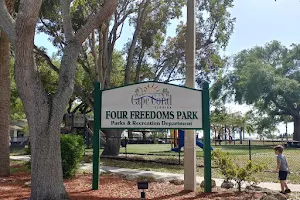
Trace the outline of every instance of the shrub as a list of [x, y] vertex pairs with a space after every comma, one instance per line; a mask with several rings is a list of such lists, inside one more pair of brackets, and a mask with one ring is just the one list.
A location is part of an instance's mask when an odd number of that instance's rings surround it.
[[212, 158], [214, 162], [214, 163], [220, 172], [225, 178], [225, 181], [233, 180], [233, 179], [235, 175], [234, 167], [235, 167], [231, 157], [228, 152], [223, 152], [219, 150], [214, 150], [212, 154]]
[[253, 181], [257, 182], [258, 181], [254, 179], [252, 175], [258, 172], [262, 172], [266, 167], [265, 165], [259, 164], [255, 164], [251, 161], [248, 161], [247, 165], [243, 166], [240, 166], [233, 162], [232, 157], [227, 153], [222, 152], [219, 150], [215, 150], [212, 155], [215, 164], [219, 169], [219, 170], [225, 177], [226, 181], [233, 180], [237, 183], [237, 184], [239, 191], [241, 191], [241, 187], [243, 182], [245, 181], [249, 181], [249, 182]]
[[29, 161], [25, 162], [24, 167], [25, 165], [25, 168], [29, 171], [31, 171], [31, 158]]
[[31, 151], [30, 142], [25, 148], [25, 154], [27, 155], [31, 155]]
[[75, 175], [76, 171], [84, 153], [85, 144], [84, 139], [80, 136], [71, 135], [67, 134], [68, 135], [62, 135], [61, 138], [61, 151], [62, 163], [63, 177], [66, 179], [73, 177]]

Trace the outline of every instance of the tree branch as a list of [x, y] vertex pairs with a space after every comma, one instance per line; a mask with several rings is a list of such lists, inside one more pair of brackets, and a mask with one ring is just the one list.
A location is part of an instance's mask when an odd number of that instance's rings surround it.
[[80, 29], [78, 31], [73, 39], [68, 41], [67, 46], [63, 49], [64, 54], [61, 60], [61, 64], [60, 68], [58, 88], [53, 99], [53, 104], [57, 112], [57, 113], [62, 112], [66, 109], [64, 107], [68, 102], [68, 97], [72, 95], [74, 88], [74, 80], [76, 72], [77, 59], [79, 55], [81, 46], [82, 44], [93, 30], [97, 28], [111, 16], [115, 10], [117, 5], [117, 0], [105, 0], [104, 6], [94, 15], [90, 15], [85, 25]]
[[271, 111], [271, 114], [274, 115], [291, 115], [291, 113], [287, 111]]
[[75, 107], [72, 112], [72, 113], [76, 113], [78, 110], [84, 106], [84, 103], [81, 103]]
[[62, 8], [63, 26], [63, 28], [65, 35], [67, 43], [68, 43], [69, 40], [73, 39], [74, 35], [74, 31], [72, 25], [70, 13], [70, 5], [72, 1], [73, 0], [60, 0], [60, 4]]
[[[39, 16], [42, 0], [38, 0], [32, 1], [28, 0], [20, 1], [19, 10], [16, 21], [16, 38], [14, 48], [15, 46], [15, 77], [16, 83], [18, 87], [18, 91], [24, 105], [25, 112], [29, 122], [36, 119], [36, 114], [41, 115], [40, 110], [50, 113], [52, 112], [52, 105], [49, 101], [48, 95], [40, 79], [33, 54], [34, 48], [34, 37], [36, 29], [36, 25]], [[44, 120], [49, 120], [47, 119], [38, 119], [42, 121]], [[32, 98], [34, 96], [37, 98]]]
[[171, 79], [173, 73], [177, 67], [179, 63], [179, 59], [176, 63], [176, 64], [171, 71], [169, 75], [167, 80], [165, 81], [170, 82], [170, 78]]
[[67, 113], [71, 114], [69, 113], [71, 113], [72, 106], [74, 99], [72, 98], [70, 98], [68, 105]]
[[50, 58], [46, 53], [46, 52], [40, 49], [36, 46], [34, 46], [35, 53], [41, 56], [47, 63], [51, 69], [58, 73], [59, 73], [59, 69], [53, 64]]
[[125, 73], [124, 84], [126, 85], [130, 83], [130, 74], [133, 63], [133, 59], [135, 47], [139, 37], [145, 20], [147, 7], [149, 6], [150, 2], [150, 0], [145, 0], [147, 1], [143, 4], [145, 5], [140, 5], [137, 18], [136, 26], [130, 46], [128, 52], [127, 61], [125, 69]]
[[93, 16], [90, 16], [88, 20], [84, 26], [79, 30], [75, 36], [75, 40], [80, 43], [80, 44], [84, 42], [91, 32], [98, 27], [104, 22], [112, 15], [115, 10], [117, 6], [117, 0], [106, 0], [103, 7]]
[[178, 79], [173, 79], [165, 81], [167, 83], [174, 81], [181, 81], [186, 79], [184, 78], [176, 78]]
[[[5, 32], [8, 37], [10, 41], [14, 46], [16, 38], [15, 21], [9, 13], [6, 6], [5, 1], [6, 0], [0, 0], [0, 28]], [[1, 36], [1, 31], [0, 33], [0, 38]]]
[[[44, 26], [48, 29], [49, 33], [53, 36], [51, 37], [58, 38], [59, 38], [59, 34], [51, 29], [51, 27], [49, 27], [49, 25], [41, 18], [39, 19], [40, 21], [43, 25]], [[63, 49], [66, 44], [65, 42], [60, 39], [58, 43], [59, 43], [60, 48]]]

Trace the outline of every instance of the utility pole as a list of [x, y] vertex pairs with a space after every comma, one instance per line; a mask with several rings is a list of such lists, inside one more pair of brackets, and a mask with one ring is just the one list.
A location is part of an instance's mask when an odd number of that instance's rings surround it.
[[[195, 18], [195, 0], [187, 0], [187, 31], [186, 54], [186, 82], [185, 86], [189, 88], [195, 88], [195, 55], [196, 47], [195, 43], [196, 39]], [[195, 136], [195, 130], [187, 130], [185, 134], [184, 147], [184, 189], [188, 191], [195, 191], [196, 189], [196, 149], [195, 145], [196, 141]], [[199, 98], [199, 103], [201, 100]]]

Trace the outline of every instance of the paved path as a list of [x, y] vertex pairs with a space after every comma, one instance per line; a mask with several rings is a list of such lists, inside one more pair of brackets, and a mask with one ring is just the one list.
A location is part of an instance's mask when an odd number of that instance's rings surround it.
[[[151, 171], [144, 171], [132, 169], [104, 166], [100, 166], [100, 170], [104, 172], [109, 172], [117, 174], [126, 175], [143, 176], [150, 177], [154, 177], [155, 179], [174, 180], [172, 179], [184, 180], [184, 175], [182, 174], [167, 173]], [[272, 190], [279, 191], [280, 187], [279, 183], [263, 182], [258, 185], [258, 186]], [[86, 171], [92, 171], [92, 163], [85, 163], [80, 165], [79, 169]], [[10, 156], [11, 160], [18, 160], [27, 161], [31, 158], [28, 156]], [[290, 190], [300, 192], [300, 184], [289, 184]], [[220, 187], [223, 181], [223, 179], [218, 179], [212, 178], [216, 181], [216, 185]], [[204, 179], [203, 177], [197, 176], [196, 181], [197, 179], [197, 183], [201, 183]]]

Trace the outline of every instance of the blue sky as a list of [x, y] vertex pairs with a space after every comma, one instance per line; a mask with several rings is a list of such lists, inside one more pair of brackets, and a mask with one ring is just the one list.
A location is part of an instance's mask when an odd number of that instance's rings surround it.
[[[288, 46], [293, 43], [299, 43], [300, 39], [300, 28], [299, 24], [300, 14], [300, 2], [297, 0], [277, 0], [276, 2], [273, 0], [235, 0], [234, 7], [231, 11], [232, 15], [237, 18], [233, 35], [232, 35], [228, 46], [225, 52], [228, 56], [234, 54], [244, 49], [252, 47], [256, 45], [262, 45], [272, 40], [280, 40], [283, 44]], [[37, 45], [46, 47], [50, 55], [56, 50], [47, 39], [47, 35], [36, 35], [35, 42]], [[124, 28], [123, 34], [117, 44], [117, 49], [122, 49], [123, 45], [128, 39], [132, 35], [133, 29], [127, 25]], [[173, 20], [168, 29], [168, 35], [173, 36], [175, 35], [175, 30], [179, 20], [186, 21], [186, 10], [183, 8], [183, 14], [184, 16], [177, 20]]]
[[[231, 38], [228, 46], [225, 52], [226, 55], [232, 55], [244, 49], [250, 48], [256, 45], [262, 45], [273, 40], [280, 40], [284, 45], [288, 46], [294, 43], [300, 43], [300, 24], [298, 20], [300, 19], [300, 2], [297, 0], [277, 0], [276, 2], [273, 0], [235, 0], [233, 9], [231, 10], [232, 16], [236, 17], [236, 22], [234, 32]], [[35, 39], [36, 45], [46, 47], [50, 56], [56, 50], [47, 39], [47, 35], [37, 35]], [[124, 31], [122, 36], [117, 44], [117, 49], [122, 49], [123, 45], [132, 34], [133, 28], [124, 25]], [[186, 11], [184, 8], [183, 13], [184, 16], [180, 19], [172, 21], [168, 29], [168, 35], [174, 36], [176, 27], [179, 21], [186, 21]], [[247, 110], [248, 106], [239, 106], [231, 105], [230, 108], [233, 111], [243, 111]], [[288, 132], [292, 133], [293, 129], [292, 124], [289, 124]], [[284, 126], [280, 126], [279, 128], [281, 132], [285, 132]]]

